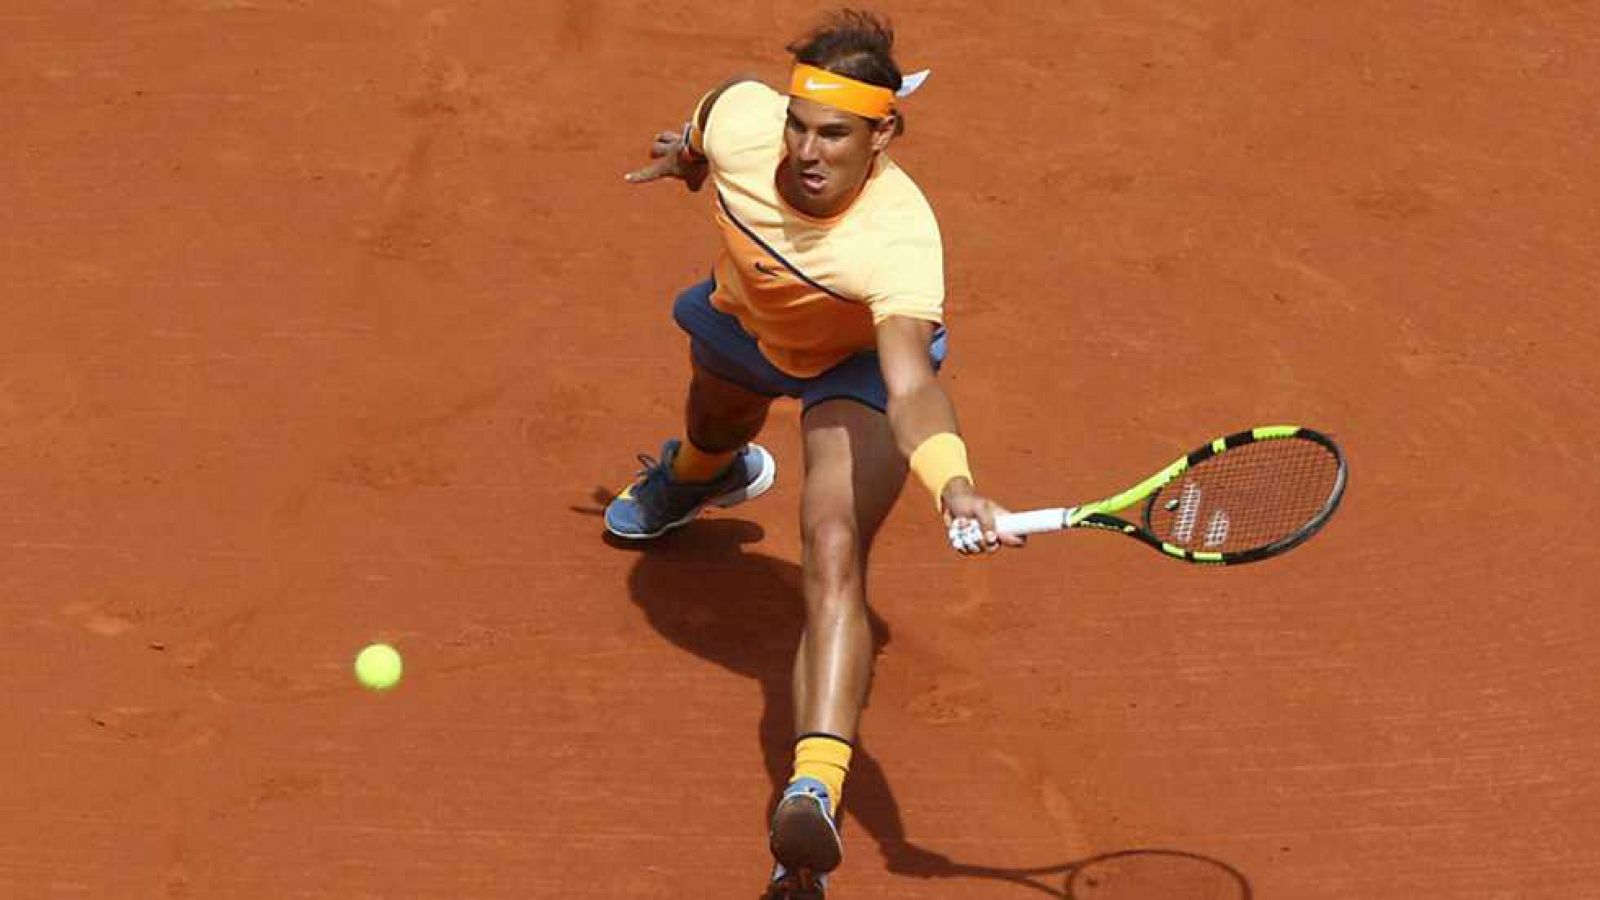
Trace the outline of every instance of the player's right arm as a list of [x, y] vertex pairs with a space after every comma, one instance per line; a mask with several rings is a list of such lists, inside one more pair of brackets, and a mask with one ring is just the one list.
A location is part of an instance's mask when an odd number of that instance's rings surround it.
[[655, 136], [650, 150], [651, 162], [639, 169], [628, 173], [624, 178], [631, 183], [646, 183], [665, 178], [677, 178], [684, 181], [691, 191], [699, 191], [709, 171], [709, 164], [704, 152], [703, 137], [713, 106], [725, 91], [738, 84], [756, 80], [753, 76], [741, 75], [729, 80], [708, 93], [700, 102], [693, 117], [679, 130], [663, 130]]
[[[876, 326], [877, 347], [888, 394], [887, 418], [897, 446], [912, 461], [912, 469], [933, 493], [948, 526], [964, 521], [977, 522], [982, 540], [969, 545], [955, 542], [956, 529], [952, 529], [952, 542], [961, 553], [992, 552], [1003, 546], [1023, 547], [1023, 539], [998, 533], [993, 520], [1007, 510], [977, 492], [965, 461], [965, 445], [960, 439], [954, 405], [938, 381], [928, 353], [936, 325], [931, 321], [891, 314]], [[926, 465], [917, 465], [922, 447], [950, 441], [960, 448], [960, 466], [934, 461]]]

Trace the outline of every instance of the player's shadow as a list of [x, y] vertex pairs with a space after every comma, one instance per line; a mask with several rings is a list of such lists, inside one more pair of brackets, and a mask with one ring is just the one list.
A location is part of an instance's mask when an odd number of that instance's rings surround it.
[[[744, 550], [764, 536], [758, 525], [733, 519], [707, 519], [642, 546], [612, 542], [640, 553], [628, 579], [631, 595], [654, 628], [677, 646], [759, 683], [764, 698], [758, 736], [775, 797], [789, 776], [794, 735], [794, 713], [790, 690], [792, 665], [805, 618], [800, 567], [790, 562]], [[906, 842], [899, 810], [883, 770], [864, 743], [853, 758], [845, 807], [847, 830], [852, 821], [877, 842], [894, 871], [907, 871], [919, 853]], [[869, 611], [876, 655], [890, 641], [890, 629], [882, 619]]]
[[[799, 566], [744, 549], [764, 537], [757, 524], [731, 519], [707, 519], [653, 541], [639, 544], [611, 539], [612, 545], [639, 553], [629, 578], [630, 594], [655, 629], [674, 644], [702, 658], [757, 681], [764, 697], [758, 736], [772, 786], [771, 803], [789, 776], [794, 728], [790, 687], [792, 664], [805, 617]], [[900, 812], [885, 773], [866, 745], [853, 758], [845, 807], [847, 836], [856, 825], [876, 843], [890, 872], [911, 877], [975, 879], [1000, 882], [1052, 896], [1077, 900], [1148, 900], [1180, 896], [1213, 900], [1251, 900], [1249, 883], [1233, 866], [1185, 851], [1152, 849], [1125, 850], [1053, 865], [1025, 868], [1002, 868], [958, 862], [908, 840]], [[890, 642], [889, 625], [869, 611], [876, 655]], [[759, 809], [761, 829], [769, 805]]]

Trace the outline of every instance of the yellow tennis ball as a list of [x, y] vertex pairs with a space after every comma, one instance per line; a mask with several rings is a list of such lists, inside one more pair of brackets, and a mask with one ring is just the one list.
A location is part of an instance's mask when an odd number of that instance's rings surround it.
[[401, 679], [403, 666], [400, 654], [391, 645], [379, 643], [370, 645], [363, 649], [356, 658], [354, 666], [356, 677], [363, 686], [376, 691], [386, 691], [396, 686]]

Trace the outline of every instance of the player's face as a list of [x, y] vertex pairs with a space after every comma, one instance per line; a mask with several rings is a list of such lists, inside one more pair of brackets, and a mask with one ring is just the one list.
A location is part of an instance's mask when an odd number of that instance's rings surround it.
[[867, 178], [876, 154], [886, 148], [893, 135], [892, 118], [876, 123], [857, 115], [839, 110], [805, 98], [790, 98], [785, 130], [787, 198], [802, 211], [815, 216], [829, 216], [841, 211], [850, 203]]

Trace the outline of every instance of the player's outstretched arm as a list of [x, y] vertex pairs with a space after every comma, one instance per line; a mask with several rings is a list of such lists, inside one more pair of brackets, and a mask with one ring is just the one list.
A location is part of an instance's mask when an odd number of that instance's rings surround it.
[[[1023, 546], [1024, 539], [997, 532], [994, 518], [1007, 510], [976, 491], [965, 457], [953, 404], [937, 379], [927, 351], [935, 326], [930, 322], [903, 316], [890, 316], [876, 328], [879, 356], [889, 393], [888, 418], [898, 447], [911, 461], [914, 474], [937, 498], [956, 549], [962, 553], [993, 552], [1003, 546]], [[975, 536], [970, 525], [978, 525]]]
[[624, 175], [628, 182], [638, 184], [651, 182], [666, 178], [676, 178], [684, 181], [691, 191], [700, 190], [709, 172], [709, 162], [703, 157], [694, 157], [688, 147], [685, 132], [664, 130], [655, 135], [650, 150], [651, 162]]
[[[651, 162], [626, 174], [624, 179], [631, 183], [647, 183], [666, 178], [676, 178], [684, 181], [691, 191], [699, 191], [709, 173], [709, 161], [703, 151], [703, 137], [712, 108], [724, 91], [737, 84], [756, 79], [742, 75], [729, 80], [706, 95], [698, 105], [695, 115], [680, 130], [662, 130], [655, 135], [650, 148]], [[696, 134], [702, 137], [700, 141], [695, 140]]]

